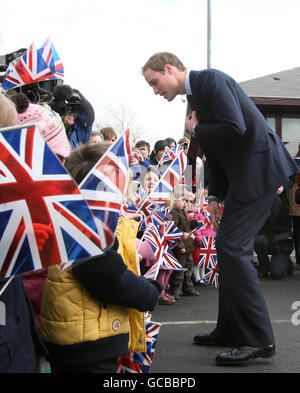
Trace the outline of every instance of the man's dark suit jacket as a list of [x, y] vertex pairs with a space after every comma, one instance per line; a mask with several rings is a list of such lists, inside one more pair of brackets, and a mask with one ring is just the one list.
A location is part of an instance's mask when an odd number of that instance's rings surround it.
[[296, 167], [291, 157], [283, 145], [280, 139], [269, 126], [262, 115], [251, 100], [235, 80], [218, 70], [208, 69], [207, 70], [190, 72], [190, 81], [192, 92], [192, 100], [195, 107], [199, 123], [195, 128], [195, 135], [206, 156], [212, 175], [212, 179], [209, 185], [209, 195], [214, 195], [223, 200], [229, 190], [235, 199], [244, 203], [259, 198], [267, 191], [275, 190], [281, 185], [287, 183], [289, 176], [296, 172]]

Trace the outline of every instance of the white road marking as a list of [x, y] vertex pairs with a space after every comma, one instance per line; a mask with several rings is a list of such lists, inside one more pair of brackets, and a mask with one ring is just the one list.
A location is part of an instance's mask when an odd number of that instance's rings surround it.
[[[208, 324], [216, 324], [217, 322], [218, 321], [210, 320], [200, 320], [196, 321], [173, 321], [159, 322], [160, 324], [164, 326], [171, 325], [189, 325]], [[275, 324], [290, 323], [291, 323], [291, 320], [272, 320], [271, 323]]]

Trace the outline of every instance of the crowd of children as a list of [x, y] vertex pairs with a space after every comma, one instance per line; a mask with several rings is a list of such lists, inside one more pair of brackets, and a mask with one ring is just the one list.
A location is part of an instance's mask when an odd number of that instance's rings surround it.
[[[170, 208], [170, 214], [169, 219], [173, 221], [178, 229], [183, 232], [183, 236], [172, 247], [172, 252], [181, 266], [183, 270], [177, 270], [169, 269], [163, 266], [160, 267], [157, 274], [157, 280], [162, 284], [163, 288], [159, 298], [159, 305], [172, 305], [179, 300], [181, 296], [198, 296], [199, 292], [194, 287], [206, 286], [207, 282], [203, 278], [206, 269], [199, 269], [199, 261], [202, 236], [209, 236], [214, 237], [214, 231], [212, 226], [205, 216], [200, 213], [200, 197], [203, 204], [204, 198], [204, 189], [201, 195], [198, 192], [199, 199], [191, 191], [191, 185], [184, 184], [184, 175], [174, 189], [165, 205]], [[177, 151], [180, 145], [186, 154], [189, 144], [189, 140], [184, 137], [177, 142], [172, 138], [168, 138], [156, 141], [151, 153], [149, 143], [142, 140], [137, 142], [134, 147], [132, 154], [136, 154], [135, 159], [130, 159], [130, 169], [133, 173], [133, 181], [144, 189], [146, 193], [151, 192], [172, 162], [169, 155], [167, 154], [168, 150]], [[148, 250], [147, 257], [142, 259], [141, 266], [142, 273], [146, 273], [149, 268], [157, 262], [152, 252], [152, 256]], [[142, 238], [144, 232], [139, 230], [138, 237]]]

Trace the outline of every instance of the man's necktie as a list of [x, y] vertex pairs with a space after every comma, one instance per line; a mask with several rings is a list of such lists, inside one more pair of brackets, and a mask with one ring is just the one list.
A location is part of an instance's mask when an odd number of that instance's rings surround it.
[[192, 95], [187, 95], [186, 98], [187, 96], [187, 100], [189, 104], [192, 111], [196, 109], [195, 104], [193, 102]]
[[[190, 143], [187, 155], [190, 160], [192, 167], [192, 191], [196, 193], [196, 186], [197, 182], [196, 175], [196, 159], [198, 155], [199, 149], [200, 147], [195, 135], [192, 131], [190, 139]], [[193, 102], [192, 97], [191, 95], [187, 95], [187, 99], [191, 110], [192, 111], [196, 110], [196, 106]], [[189, 109], [188, 112], [190, 112]]]

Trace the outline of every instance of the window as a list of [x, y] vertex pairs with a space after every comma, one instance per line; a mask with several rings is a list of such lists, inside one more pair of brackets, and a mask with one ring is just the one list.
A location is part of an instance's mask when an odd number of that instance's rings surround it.
[[300, 118], [291, 118], [283, 117], [282, 120], [282, 141], [285, 143], [299, 139], [300, 141]]
[[275, 117], [267, 116], [266, 119], [267, 122], [274, 132], [276, 131], [275, 121]]

